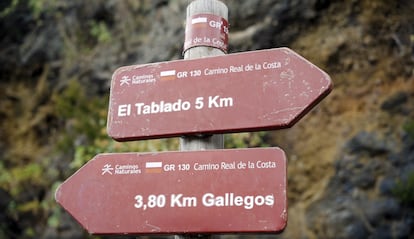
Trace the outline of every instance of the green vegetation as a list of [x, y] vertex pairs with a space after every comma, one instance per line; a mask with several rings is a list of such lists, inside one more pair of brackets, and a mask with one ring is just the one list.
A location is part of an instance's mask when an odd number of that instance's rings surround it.
[[[406, 205], [414, 208], [414, 171], [411, 171], [406, 178], [398, 179], [395, 186], [392, 191], [394, 196], [398, 198], [402, 203], [406, 204]], [[403, 126], [403, 130], [408, 134], [411, 139], [414, 139], [414, 120], [409, 119]]]
[[0, 12], [0, 17], [4, 17], [8, 15], [16, 9], [17, 5], [19, 2], [19, 0], [12, 0], [12, 1], [9, 6], [4, 9]]
[[269, 141], [270, 133], [265, 131], [261, 131], [263, 132], [245, 133], [240, 133], [236, 134], [226, 135], [225, 140], [225, 148], [240, 148], [259, 147], [268, 147], [271, 145], [267, 143]]
[[101, 21], [95, 22], [97, 21], [91, 21], [90, 26], [91, 24], [90, 30], [90, 34], [95, 38], [96, 38], [99, 43], [106, 43], [110, 41], [111, 39], [111, 35], [105, 22]]
[[[395, 186], [392, 191], [394, 196], [398, 198], [401, 202], [411, 207], [414, 207], [414, 171], [412, 171], [408, 174], [407, 178], [399, 179], [397, 181]], [[414, 139], [414, 120], [410, 120], [403, 125], [403, 130], [408, 134], [411, 139]]]
[[49, 12], [54, 10], [57, 4], [57, 0], [29, 0], [28, 3], [33, 13], [35, 19], [39, 19], [39, 18], [43, 12]]
[[406, 122], [403, 126], [404, 131], [413, 139], [414, 139], [414, 120], [409, 120], [411, 121]]
[[51, 11], [55, 8], [57, 4], [57, 0], [31, 0], [27, 1], [17, 0], [12, 0], [9, 5], [0, 12], [0, 18], [3, 17], [7, 16], [15, 11], [19, 6], [20, 5], [27, 5], [27, 6], [31, 11], [34, 18], [34, 19], [38, 20], [41, 14], [45, 12]]
[[414, 171], [412, 171], [405, 180], [398, 180], [395, 187], [392, 192], [393, 192], [394, 196], [398, 198], [401, 202], [411, 207], [414, 207]]

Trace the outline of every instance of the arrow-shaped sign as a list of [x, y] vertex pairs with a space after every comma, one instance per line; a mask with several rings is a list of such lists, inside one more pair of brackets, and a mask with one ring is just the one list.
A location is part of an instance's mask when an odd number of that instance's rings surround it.
[[214, 233], [279, 232], [285, 228], [287, 219], [286, 174], [286, 160], [284, 152], [278, 148], [254, 148], [256, 149], [221, 150], [194, 152], [173, 152], [140, 154], [136, 153], [99, 154], [68, 179], [57, 189], [55, 199], [66, 210], [91, 234], [157, 234]]
[[278, 48], [269, 50], [264, 50], [191, 60], [182, 60], [124, 67], [119, 68], [114, 74], [112, 79], [108, 118], [108, 134], [115, 139], [121, 141], [175, 136], [202, 133], [219, 133], [277, 129], [290, 127], [330, 92], [332, 85], [330, 78], [326, 73], [299, 55], [287, 48]]

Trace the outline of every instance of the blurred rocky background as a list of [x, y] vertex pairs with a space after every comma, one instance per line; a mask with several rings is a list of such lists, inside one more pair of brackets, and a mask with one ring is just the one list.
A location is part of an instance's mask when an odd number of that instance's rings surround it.
[[[286, 46], [299, 53], [329, 74], [336, 85], [331, 94], [292, 128], [280, 131], [248, 133], [226, 135], [226, 148], [243, 147], [278, 146], [285, 150], [289, 160], [288, 173], [289, 218], [286, 230], [281, 235], [228, 235], [221, 238], [290, 238], [303, 239], [326, 238], [414, 238], [414, 0], [354, 0], [345, 1], [313, 0], [251, 0], [247, 1], [225, 0], [229, 9], [230, 37], [230, 53]], [[153, 140], [118, 144], [106, 135], [106, 118], [111, 74], [120, 66], [180, 59], [184, 36], [185, 10], [190, 0], [93, 0], [1, 0], [0, 5], [0, 239], [13, 238], [71, 239], [100, 237], [90, 236], [54, 202], [54, 192], [57, 186], [97, 153], [104, 152], [176, 150], [178, 146], [178, 139]]]

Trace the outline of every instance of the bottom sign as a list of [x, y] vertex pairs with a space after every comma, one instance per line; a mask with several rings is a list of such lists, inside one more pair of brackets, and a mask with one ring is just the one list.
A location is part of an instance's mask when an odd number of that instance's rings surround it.
[[95, 157], [57, 188], [55, 199], [66, 210], [91, 234], [175, 234], [198, 233], [217, 233], [280, 232], [285, 228], [287, 220], [286, 171], [286, 160], [284, 152], [278, 148], [256, 148], [250, 149], [215, 150], [209, 151], [150, 153], [143, 154], [129, 153], [100, 154]]

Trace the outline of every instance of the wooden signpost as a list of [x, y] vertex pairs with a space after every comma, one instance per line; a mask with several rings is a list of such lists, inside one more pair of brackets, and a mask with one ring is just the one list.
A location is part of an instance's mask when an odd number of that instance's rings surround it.
[[55, 200], [67, 211], [91, 234], [123, 234], [144, 235], [149, 234], [210, 235], [216, 233], [280, 233], [285, 228], [287, 221], [286, 170], [287, 164], [284, 152], [278, 148], [263, 148], [223, 150], [223, 136], [216, 133], [240, 132], [277, 129], [291, 127], [331, 91], [332, 85], [330, 77], [320, 69], [290, 49], [280, 48], [226, 55], [228, 43], [227, 7], [219, 0], [195, 0], [188, 6], [186, 32], [184, 47], [184, 60], [121, 67], [113, 74], [108, 116], [108, 134], [116, 140], [121, 141], [181, 136], [181, 150], [191, 152], [127, 153], [99, 154], [63, 183], [56, 191]]

